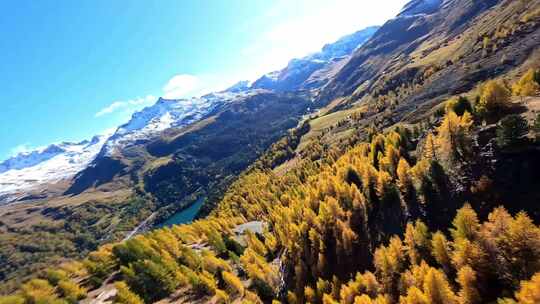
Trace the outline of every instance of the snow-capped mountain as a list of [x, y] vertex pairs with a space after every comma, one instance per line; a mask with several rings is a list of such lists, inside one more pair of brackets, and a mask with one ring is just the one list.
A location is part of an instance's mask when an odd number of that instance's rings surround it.
[[256, 91], [233, 90], [228, 90], [217, 93], [213, 93], [200, 97], [195, 97], [187, 99], [169, 99], [159, 98], [155, 104], [133, 114], [129, 122], [120, 126], [105, 144], [100, 155], [111, 156], [116, 150], [121, 149], [131, 144], [138, 143], [149, 140], [160, 134], [161, 131], [170, 128], [179, 128], [195, 122], [201, 119], [210, 113], [219, 106], [246, 97], [255, 93]]
[[[290, 91], [302, 89], [311, 89], [323, 86], [332, 76], [332, 66], [340, 64], [339, 62], [345, 60], [352, 52], [363, 44], [378, 30], [379, 26], [372, 26], [343, 37], [333, 43], [325, 45], [320, 52], [315, 53], [302, 58], [298, 58], [292, 59], [284, 69], [268, 73], [264, 75], [253, 83], [252, 88], [260, 88], [279, 91]], [[322, 77], [321, 73], [317, 73], [325, 69], [326, 76]]]
[[130, 120], [116, 129], [113, 134], [102, 135], [77, 143], [66, 142], [55, 144], [29, 152], [21, 153], [0, 163], [0, 204], [13, 201], [25, 197], [28, 192], [37, 188], [41, 185], [55, 183], [64, 180], [70, 179], [90, 165], [93, 161], [101, 156], [111, 156], [129, 145], [138, 144], [152, 139], [159, 135], [163, 130], [174, 127], [179, 128], [195, 122], [203, 118], [222, 105], [256, 94], [259, 90], [245, 90], [246, 82], [232, 90], [230, 89], [222, 92], [212, 93], [198, 98], [180, 99], [158, 99], [155, 104], [133, 114]]
[[250, 89], [250, 81], [246, 80], [242, 81], [240, 81], [235, 84], [223, 92], [237, 93], [244, 92]]
[[308, 59], [315, 60], [330, 61], [334, 59], [343, 57], [348, 56], [370, 38], [379, 28], [379, 26], [371, 26], [351, 34], [342, 37], [334, 43], [330, 43], [325, 45], [320, 52], [311, 55], [306, 57]]
[[291, 60], [285, 69], [266, 74], [251, 85], [246, 81], [242, 81], [224, 91], [187, 99], [169, 99], [159, 98], [155, 104], [133, 114], [128, 122], [118, 127], [112, 135], [96, 137], [91, 140], [78, 143], [60, 143], [30, 152], [21, 154], [0, 163], [0, 203], [14, 201], [26, 196], [29, 191], [37, 188], [41, 185], [54, 183], [71, 178], [76, 183], [85, 170], [94, 168], [101, 158], [112, 158], [127, 147], [147, 142], [156, 138], [166, 129], [184, 127], [211, 115], [222, 106], [232, 102], [236, 102], [268, 90], [283, 91], [318, 88], [325, 84], [333, 74], [336, 66], [343, 61], [358, 47], [371, 37], [378, 27], [370, 27], [344, 37], [333, 43], [325, 45], [320, 52], [298, 59]]
[[103, 134], [105, 135], [96, 136], [89, 140], [85, 140], [78, 143], [63, 142], [63, 143], [49, 145], [48, 147], [29, 152], [21, 153], [1, 163], [0, 164], [0, 203], [12, 201], [24, 196], [23, 192], [34, 189], [42, 184], [55, 183], [70, 178], [83, 169], [95, 158], [110, 134]]
[[27, 152], [23, 152], [4, 161], [0, 165], [0, 174], [7, 171], [12, 170], [18, 170], [22, 169], [36, 165], [53, 157], [63, 152], [63, 149], [57, 145], [53, 144], [45, 148]]

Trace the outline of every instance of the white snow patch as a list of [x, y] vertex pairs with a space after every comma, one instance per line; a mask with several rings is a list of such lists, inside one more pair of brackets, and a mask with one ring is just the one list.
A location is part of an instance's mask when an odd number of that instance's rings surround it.
[[[50, 157], [50, 155], [35, 164], [21, 168], [17, 167], [0, 173], [0, 201], [8, 202], [19, 198], [19, 193], [31, 190], [45, 183], [53, 183], [58, 182], [64, 179], [70, 178], [86, 167], [96, 156], [109, 136], [107, 134], [96, 137], [91, 141], [84, 141], [80, 143], [64, 143], [52, 145], [45, 149], [54, 150], [56, 154]], [[17, 156], [23, 159], [22, 163], [29, 163], [25, 158], [29, 155], [33, 155], [40, 159], [39, 152], [43, 152], [43, 149]], [[16, 156], [12, 161], [16, 162]]]

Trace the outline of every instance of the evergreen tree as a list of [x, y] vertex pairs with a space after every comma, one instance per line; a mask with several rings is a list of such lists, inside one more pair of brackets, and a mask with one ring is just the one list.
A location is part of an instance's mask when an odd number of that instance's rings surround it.
[[533, 126], [534, 136], [535, 134], [535, 139], [537, 142], [540, 141], [540, 114], [539, 112], [536, 116]]
[[447, 101], [445, 107], [445, 111], [446, 113], [453, 112], [457, 114], [459, 116], [461, 116], [466, 112], [472, 113], [472, 107], [470, 103], [467, 98], [463, 96], [460, 96], [456, 98], [453, 98]]
[[525, 141], [524, 137], [528, 134], [528, 123], [524, 118], [519, 115], [510, 115], [501, 120], [500, 124], [497, 129], [497, 142], [499, 146], [504, 148], [517, 146]]

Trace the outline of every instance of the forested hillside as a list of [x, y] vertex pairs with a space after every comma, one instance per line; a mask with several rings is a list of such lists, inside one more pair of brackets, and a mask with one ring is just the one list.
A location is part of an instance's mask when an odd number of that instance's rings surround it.
[[[279, 120], [269, 115], [285, 115], [282, 103], [277, 114], [260, 107], [255, 121], [248, 103], [237, 108], [236, 121], [213, 125], [233, 128], [260, 121], [266, 130], [254, 129], [265, 144], [271, 139], [274, 143], [224, 191], [216, 191], [209, 198], [204, 217], [192, 223], [157, 229], [120, 242], [105, 244], [82, 259], [69, 259], [34, 275], [11, 294], [0, 298], [0, 304], [17, 303], [275, 303], [369, 304], [476, 303], [523, 304], [540, 303], [540, 68], [540, 1], [454, 1], [429, 1], [435, 6], [424, 12], [406, 10], [380, 28], [368, 42], [357, 50], [329, 83], [314, 94], [313, 105], [321, 108], [303, 117], [285, 136], [276, 141], [272, 128], [292, 127], [286, 116]], [[145, 152], [156, 158], [175, 152], [173, 160], [150, 169], [142, 184], [165, 200], [174, 200], [199, 186], [184, 183], [182, 172], [220, 177], [220, 171], [209, 165], [202, 170], [182, 165], [186, 157], [195, 156], [233, 171], [244, 150], [212, 150], [225, 140], [240, 145], [248, 145], [245, 133], [233, 138], [218, 132], [206, 133], [212, 125], [182, 137], [169, 136], [151, 143]], [[300, 99], [294, 112], [296, 119], [308, 103]]]
[[[31, 173], [13, 170], [7, 178], [0, 176], [0, 184], [12, 184], [14, 177], [18, 185], [27, 185], [29, 189], [13, 193], [9, 189], [1, 189], [12, 193], [6, 197], [19, 197], [20, 201], [4, 205], [0, 197], [0, 291], [6, 293], [35, 273], [66, 258], [82, 258], [102, 244], [117, 241], [165, 223], [193, 207], [202, 216], [207, 215], [219, 201], [230, 184], [272, 144], [284, 136], [299, 123], [303, 116], [316, 110], [319, 105], [313, 102], [315, 92], [328, 82], [355, 49], [368, 40], [379, 27], [364, 28], [324, 46], [321, 51], [302, 58], [292, 60], [288, 66], [272, 74], [280, 75], [272, 85], [266, 86], [259, 81], [250, 86], [248, 82], [241, 82], [225, 90], [187, 99], [160, 99], [153, 105], [133, 114], [130, 120], [118, 127], [114, 133], [103, 138], [84, 164], [75, 161], [76, 171], [66, 168], [64, 163], [71, 164], [80, 157], [78, 153], [72, 154], [59, 163], [53, 157], [48, 164], [27, 168]], [[35, 171], [42, 176], [64, 176], [63, 180], [57, 183], [41, 184], [35, 177]]]
[[[76, 301], [87, 296], [90, 289], [115, 288], [117, 303], [165, 302], [230, 301], [261, 302], [276, 300], [291, 303], [482, 303], [495, 301], [533, 303], [538, 299], [538, 282], [540, 267], [540, 230], [528, 214], [538, 214], [538, 208], [532, 199], [521, 204], [523, 211], [515, 212], [516, 206], [493, 200], [499, 193], [493, 186], [493, 177], [483, 175], [477, 180], [469, 172], [482, 161], [481, 147], [474, 142], [487, 128], [481, 124], [486, 119], [499, 121], [489, 141], [495, 144], [496, 153], [487, 157], [496, 162], [498, 152], [513, 159], [537, 150], [540, 120], [538, 116], [528, 120], [513, 112], [519, 111], [520, 103], [511, 101], [511, 93], [501, 82], [489, 81], [480, 87], [476, 104], [463, 97], [449, 100], [441, 112], [416, 125], [400, 125], [384, 130], [357, 130], [358, 134], [334, 146], [325, 146], [315, 141], [298, 164], [284, 173], [278, 174], [271, 170], [285, 161], [271, 161], [278, 152], [295, 148], [285, 144], [277, 144], [230, 188], [217, 208], [209, 217], [191, 224], [157, 230], [121, 243], [104, 246], [81, 262], [68, 262], [23, 285], [18, 294], [1, 300], [28, 302]], [[516, 95], [536, 93], [539, 87], [537, 71], [531, 70], [511, 87]], [[237, 224], [255, 221], [263, 228], [238, 231]], [[531, 183], [538, 182], [537, 172], [528, 172], [536, 178]], [[537, 190], [529, 189], [533, 199]], [[527, 98], [536, 104], [539, 100]], [[537, 166], [520, 171], [534, 170]]]

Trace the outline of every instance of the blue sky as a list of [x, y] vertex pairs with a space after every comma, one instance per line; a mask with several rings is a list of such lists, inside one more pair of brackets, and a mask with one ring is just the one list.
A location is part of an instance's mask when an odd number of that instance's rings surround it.
[[381, 24], [396, 14], [406, 1], [396, 0], [363, 1], [359, 0], [283, 0], [270, 1], [256, 0], [177, 0], [173, 1], [47, 0], [10, 0], [2, 2], [3, 15], [0, 23], [0, 160], [22, 151], [56, 142], [81, 140], [103, 132], [127, 121], [133, 112], [153, 103], [158, 96], [173, 98], [193, 96], [224, 88], [242, 79], [253, 80], [263, 73], [284, 67], [289, 59], [318, 50], [323, 44], [370, 25]]

